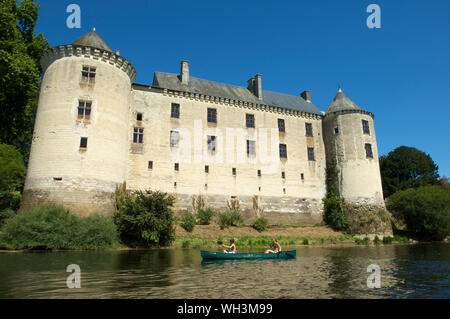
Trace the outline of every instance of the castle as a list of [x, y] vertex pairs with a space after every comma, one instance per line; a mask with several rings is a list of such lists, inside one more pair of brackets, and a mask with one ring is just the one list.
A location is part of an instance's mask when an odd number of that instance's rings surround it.
[[362, 109], [349, 99], [340, 89], [326, 111], [322, 112], [312, 103], [310, 91], [305, 91], [295, 96], [263, 90], [260, 73], [248, 80], [247, 87], [229, 85], [191, 77], [188, 62], [182, 60], [180, 74], [155, 72], [152, 86], [134, 83], [136, 72], [133, 66], [117, 52], [113, 52], [94, 29], [69, 45], [62, 45], [49, 49], [42, 58], [43, 75], [26, 181], [23, 194], [22, 209], [32, 208], [44, 203], [61, 203], [83, 216], [96, 212], [109, 215], [113, 212], [115, 189], [124, 185], [129, 190], [159, 190], [173, 194], [176, 198], [176, 212], [191, 209], [193, 196], [203, 195], [208, 205], [220, 210], [232, 199], [238, 200], [246, 221], [262, 214], [272, 224], [310, 225], [322, 222], [323, 199], [326, 192], [326, 165], [335, 160], [339, 171], [338, 183], [340, 194], [348, 203], [384, 208], [373, 114]]

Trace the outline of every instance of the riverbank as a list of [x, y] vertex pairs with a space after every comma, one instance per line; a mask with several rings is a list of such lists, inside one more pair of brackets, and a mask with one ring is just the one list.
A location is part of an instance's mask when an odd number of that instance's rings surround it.
[[[176, 237], [173, 248], [216, 248], [224, 244], [228, 244], [230, 239], [234, 238], [238, 247], [253, 248], [264, 247], [268, 247], [271, 243], [273, 237], [277, 238], [281, 246], [344, 244], [354, 244], [352, 245], [375, 243], [369, 239], [359, 239], [344, 233], [335, 231], [327, 226], [275, 226], [269, 227], [261, 233], [249, 226], [239, 226], [220, 229], [219, 225], [214, 222], [209, 225], [196, 225], [192, 232], [188, 232], [179, 225], [176, 226]], [[408, 238], [404, 237], [396, 236], [390, 242], [408, 243]], [[376, 243], [382, 243], [381, 240]]]

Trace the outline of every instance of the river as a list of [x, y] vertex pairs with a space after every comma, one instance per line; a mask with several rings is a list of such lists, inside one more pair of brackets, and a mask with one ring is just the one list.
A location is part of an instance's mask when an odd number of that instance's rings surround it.
[[[0, 253], [0, 298], [227, 298], [400, 298], [450, 298], [450, 245], [443, 243], [426, 244], [365, 246], [333, 246], [327, 247], [309, 246], [295, 247], [298, 257], [293, 260], [267, 260], [202, 262], [199, 250], [189, 249], [86, 251]], [[78, 264], [81, 271], [81, 288], [68, 289], [66, 282], [69, 274], [66, 269], [69, 264]], [[368, 288], [367, 279], [370, 275], [366, 267], [374, 264], [380, 268], [380, 288]]]

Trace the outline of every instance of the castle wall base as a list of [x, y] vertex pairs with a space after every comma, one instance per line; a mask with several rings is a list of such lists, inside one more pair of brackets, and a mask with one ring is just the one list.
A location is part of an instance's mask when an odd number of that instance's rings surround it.
[[[273, 197], [259, 196], [259, 207], [263, 209], [260, 215], [268, 220], [269, 225], [300, 225], [304, 226], [321, 224], [323, 220], [322, 215], [322, 201], [317, 199], [292, 197]], [[254, 207], [254, 197], [250, 196], [238, 196], [240, 208], [243, 218], [243, 225], [252, 225], [257, 217], [257, 213]], [[203, 195], [205, 200], [205, 206], [217, 211], [223, 210], [227, 208], [227, 202], [230, 201], [230, 196], [220, 195]], [[184, 212], [188, 211], [193, 212], [192, 201], [192, 195], [184, 194], [173, 194], [176, 198], [176, 203], [174, 209], [179, 216]]]

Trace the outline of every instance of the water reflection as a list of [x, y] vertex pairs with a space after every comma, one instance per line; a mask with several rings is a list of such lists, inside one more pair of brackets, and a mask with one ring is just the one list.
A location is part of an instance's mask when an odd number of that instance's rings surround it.
[[[419, 245], [356, 247], [297, 247], [297, 258], [292, 260], [243, 260], [201, 261], [200, 250], [151, 250], [33, 253], [0, 253], [0, 298], [406, 298], [450, 298], [450, 251], [447, 244], [427, 245]], [[66, 284], [68, 264], [78, 264], [81, 268], [81, 289], [67, 289]], [[367, 267], [371, 264], [378, 264], [381, 269], [381, 289], [367, 288]]]

